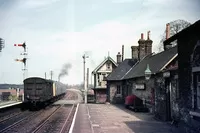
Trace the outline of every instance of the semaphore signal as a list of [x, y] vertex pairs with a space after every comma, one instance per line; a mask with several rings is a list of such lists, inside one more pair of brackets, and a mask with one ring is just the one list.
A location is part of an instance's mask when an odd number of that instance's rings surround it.
[[27, 70], [26, 67], [27, 62], [26, 64], [27, 60], [26, 55], [27, 55], [29, 54], [25, 51], [27, 51], [26, 48], [26, 43], [25, 42], [21, 44], [14, 44], [14, 46], [24, 47], [22, 48], [24, 48], [24, 52], [19, 55], [23, 55], [24, 56], [23, 59], [15, 59], [15, 61], [22, 62], [24, 64], [24, 68], [21, 70], [24, 72], [23, 75], [23, 79], [25, 79], [25, 71]]
[[26, 52], [26, 43], [25, 42], [22, 44], [14, 44], [14, 46], [19, 46], [24, 48], [24, 52]]

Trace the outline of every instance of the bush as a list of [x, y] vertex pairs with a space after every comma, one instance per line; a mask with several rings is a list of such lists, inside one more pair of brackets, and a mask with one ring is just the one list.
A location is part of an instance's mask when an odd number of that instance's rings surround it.
[[18, 101], [18, 97], [15, 95], [10, 95], [9, 98], [9, 100], [14, 101]]

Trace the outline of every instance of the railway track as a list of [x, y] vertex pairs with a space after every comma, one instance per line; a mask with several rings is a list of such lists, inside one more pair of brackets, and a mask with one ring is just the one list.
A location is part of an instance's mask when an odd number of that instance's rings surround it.
[[[72, 106], [68, 105], [67, 107], [64, 105], [59, 106], [54, 112], [53, 112], [42, 122], [37, 126], [38, 127], [34, 129], [31, 133], [42, 133], [46, 131], [47, 133], [47, 131], [53, 133], [53, 132], [60, 133], [65, 133], [69, 131], [74, 114], [76, 109], [76, 105], [70, 105]], [[64, 116], [63, 114], [63, 118], [57, 116], [61, 114], [59, 113], [64, 111], [65, 109], [65, 114], [67, 114], [67, 116]], [[52, 127], [54, 128], [51, 128]]]
[[17, 116], [22, 114], [24, 112], [16, 112], [18, 113], [13, 113], [5, 117], [2, 117], [0, 121], [0, 123], [1, 123], [10, 119]]
[[[19, 125], [19, 124], [28, 119], [35, 116], [40, 113], [42, 113], [40, 111], [38, 112], [34, 112], [30, 114], [25, 117], [23, 117], [23, 118], [19, 120], [4, 128], [0, 130], [0, 133], [3, 133], [8, 132]], [[8, 117], [7, 121], [9, 119]], [[5, 119], [4, 121], [6, 121]], [[3, 121], [2, 120], [2, 122], [3, 122]]]

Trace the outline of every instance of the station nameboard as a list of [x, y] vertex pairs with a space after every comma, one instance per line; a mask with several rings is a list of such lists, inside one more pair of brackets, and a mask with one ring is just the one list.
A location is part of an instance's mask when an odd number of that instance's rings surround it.
[[143, 84], [135, 84], [135, 89], [142, 90], [146, 89], [145, 88], [145, 85]]

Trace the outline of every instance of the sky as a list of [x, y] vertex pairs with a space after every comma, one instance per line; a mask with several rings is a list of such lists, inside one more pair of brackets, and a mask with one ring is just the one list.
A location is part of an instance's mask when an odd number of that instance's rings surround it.
[[78, 84], [83, 82], [83, 54], [86, 54], [90, 57], [86, 59], [86, 68], [89, 68], [90, 72], [102, 62], [108, 54], [116, 61], [116, 54], [121, 51], [122, 44], [124, 46], [125, 52], [124, 54], [125, 58], [131, 58], [131, 46], [139, 44], [137, 42], [140, 37], [141, 33], [144, 33], [144, 37], [147, 38], [147, 31], [150, 31], [150, 37], [153, 41], [153, 52], [158, 52], [158, 45], [165, 30], [166, 23], [179, 19], [185, 20], [191, 23], [193, 23], [200, 19], [199, 0], [171, 0], [0, 0], [0, 38], [5, 39], [5, 47], [0, 54], [0, 83], [20, 84], [23, 83], [23, 63], [14, 61], [14, 59], [22, 59], [24, 57], [19, 54], [23, 52], [23, 47], [14, 47], [14, 44], [26, 42], [28, 50], [27, 70], [26, 77], [30, 77], [34, 76], [45, 77], [45, 71], [48, 79], [50, 76], [50, 71], [53, 71], [53, 80], [57, 80], [64, 64], [71, 64], [67, 76], [62, 77], [60, 81], [66, 84]]

